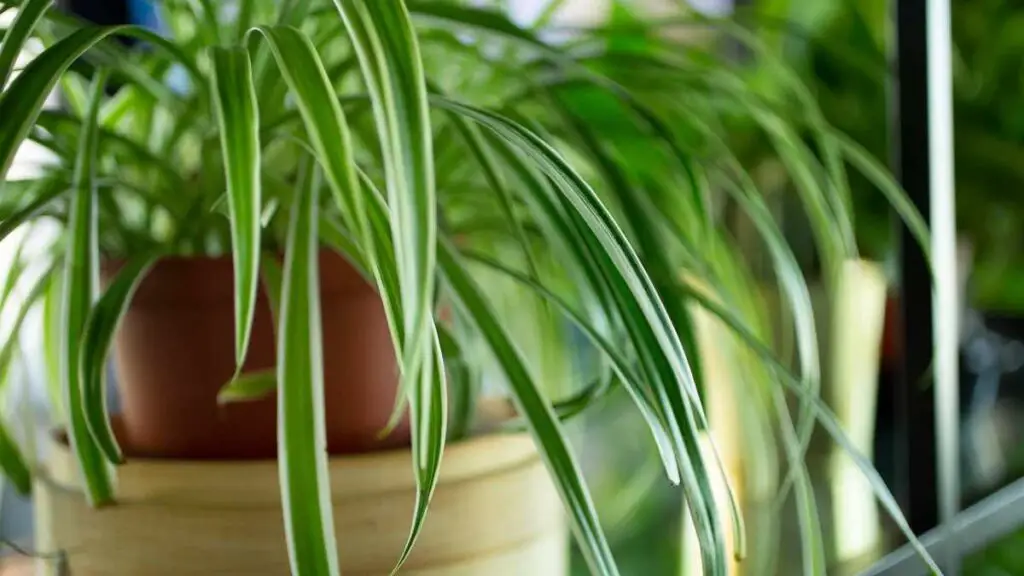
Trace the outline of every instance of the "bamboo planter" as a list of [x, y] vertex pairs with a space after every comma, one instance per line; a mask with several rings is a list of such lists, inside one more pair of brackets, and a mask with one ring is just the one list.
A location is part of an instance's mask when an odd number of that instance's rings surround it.
[[[74, 576], [233, 574], [276, 576], [289, 573], [276, 461], [214, 462], [133, 459], [118, 469], [118, 505], [100, 509], [90, 509], [78, 488], [76, 464], [66, 445], [53, 440], [45, 471], [35, 483], [38, 550], [64, 551]], [[438, 485], [422, 535], [402, 573], [423, 576], [515, 575], [564, 576], [568, 571], [568, 537], [559, 497], [529, 437], [521, 435], [486, 435], [446, 448]], [[408, 450], [331, 459], [330, 469], [338, 547], [343, 574], [371, 575], [390, 574], [406, 538], [414, 504], [414, 482]]]

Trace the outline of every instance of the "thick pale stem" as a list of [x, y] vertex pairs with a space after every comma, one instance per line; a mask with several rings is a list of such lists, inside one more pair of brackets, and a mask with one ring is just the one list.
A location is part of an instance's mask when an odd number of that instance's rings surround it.
[[[863, 261], [846, 261], [841, 268], [830, 304], [829, 317], [829, 351], [827, 399], [857, 450], [870, 458], [872, 451], [877, 395], [877, 383], [880, 358], [880, 345], [884, 321], [887, 285], [885, 277], [879, 265]], [[877, 546], [880, 535], [879, 514], [872, 489], [864, 476], [840, 447], [834, 446], [828, 462], [835, 539], [834, 543], [836, 556], [839, 561], [855, 558]]]

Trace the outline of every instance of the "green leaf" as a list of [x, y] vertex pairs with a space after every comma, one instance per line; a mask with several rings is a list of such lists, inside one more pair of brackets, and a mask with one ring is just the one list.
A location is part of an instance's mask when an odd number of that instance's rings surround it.
[[557, 184], [559, 200], [580, 231], [585, 232], [583, 239], [597, 262], [605, 283], [609, 286], [620, 316], [634, 341], [634, 346], [650, 388], [648, 394], [633, 397], [635, 402], [651, 401], [661, 416], [675, 445], [675, 454], [701, 546], [703, 564], [708, 574], [723, 574], [728, 563], [720, 519], [714, 508], [714, 492], [703, 454], [697, 440], [700, 430], [706, 429], [706, 419], [680, 340], [656, 291], [642, 264], [611, 216], [592, 189], [552, 148], [537, 136], [514, 122], [495, 114], [437, 97], [432, 100], [443, 109], [456, 111], [480, 123], [522, 151]]
[[[700, 118], [690, 117], [691, 124], [715, 146], [724, 159], [725, 168], [715, 168], [723, 177], [722, 188], [737, 204], [750, 220], [763, 240], [773, 264], [778, 284], [789, 303], [797, 336], [799, 364], [805, 387], [815, 396], [820, 392], [820, 371], [818, 341], [809, 290], [798, 263], [783, 234], [776, 224], [768, 207], [753, 181], [717, 133]], [[802, 447], [800, 452], [805, 453], [814, 427], [814, 421], [809, 406], [801, 405], [797, 423], [797, 434]], [[780, 491], [780, 500], [784, 498], [798, 471], [792, 468]]]
[[809, 404], [816, 415], [818, 420], [830, 435], [842, 448], [865, 477], [877, 499], [917, 553], [925, 562], [934, 574], [943, 574], [930, 555], [915, 535], [906, 520], [899, 505], [881, 477], [868, 458], [861, 453], [847, 435], [836, 417], [820, 398], [811, 394], [798, 383], [783, 377], [780, 382], [803, 401]]
[[453, 333], [441, 323], [437, 323], [436, 327], [441, 351], [445, 364], [445, 370], [452, 393], [449, 423], [449, 440], [456, 441], [464, 439], [472, 429], [479, 392], [479, 380], [474, 373], [468, 359], [463, 356], [461, 346]]
[[79, 360], [79, 374], [83, 388], [82, 406], [88, 426], [99, 448], [111, 463], [121, 463], [124, 459], [110, 423], [104, 374], [108, 355], [115, 333], [132, 299], [134, 292], [158, 258], [158, 253], [144, 254], [129, 260], [119, 272], [92, 310], [87, 321], [82, 339]]
[[[446, 437], [447, 417], [447, 396], [446, 375], [437, 327], [431, 323], [435, 341], [432, 348], [432, 354], [425, 357], [426, 365], [419, 382], [405, 392], [410, 410], [410, 426], [412, 438], [413, 463], [417, 484], [417, 497], [411, 527], [404, 549], [392, 573], [397, 573], [409, 556], [422, 528], [432, 496], [436, 486]], [[373, 245], [378, 246], [376, 268], [378, 285], [383, 287], [381, 293], [393, 296], [398, 292], [395, 288], [398, 282], [394, 263], [388, 257], [391, 240], [386, 224], [389, 216], [387, 207], [369, 179], [361, 173], [361, 178], [367, 199], [368, 215]], [[398, 424], [404, 404], [397, 400], [395, 409], [383, 433], [388, 433]], [[396, 319], [388, 315], [393, 337], [395, 332]], [[396, 350], [400, 356], [402, 343], [395, 339]], [[396, 308], [399, 304], [395, 303], [390, 306]]]
[[262, 207], [261, 196], [259, 126], [256, 97], [248, 52], [241, 48], [214, 48], [211, 53], [213, 66], [212, 91], [215, 111], [220, 129], [220, 140], [227, 180], [234, 271], [236, 376], [244, 363], [247, 353], [254, 319], [259, 280], [261, 236], [260, 216]]
[[[35, 281], [33, 286], [18, 307], [18, 311], [11, 326], [9, 336], [0, 349], [0, 387], [5, 386], [12, 366], [22, 328], [30, 311], [43, 296], [51, 283], [54, 268], [50, 268]], [[31, 490], [31, 472], [23, 453], [15, 440], [9, 433], [4, 424], [0, 422], [0, 470], [13, 484], [20, 494], [28, 494]], [[14, 269], [10, 273], [14, 275]]]
[[422, 377], [420, 364], [434, 351], [429, 336], [429, 320], [432, 314], [437, 224], [432, 142], [425, 79], [417, 41], [404, 2], [381, 2], [374, 0], [335, 0], [358, 57], [367, 89], [370, 94], [385, 170], [391, 230], [397, 267], [404, 323], [402, 327], [402, 367], [403, 389], [409, 389]]
[[28, 234], [24, 234], [18, 241], [11, 260], [11, 265], [9, 269], [4, 272], [4, 281], [0, 293], [0, 311], [6, 306], [9, 298], [25, 270], [25, 263], [23, 257], [24, 250], [26, 246]]
[[266, 41], [281, 73], [282, 78], [287, 84], [299, 110], [312, 150], [322, 167], [345, 227], [362, 238], [364, 226], [360, 219], [363, 212], [362, 193], [358, 187], [349, 129], [343, 112], [338, 102], [319, 57], [308, 38], [296, 29], [284, 26], [254, 28], [253, 32], [260, 34]]
[[212, 0], [189, 0], [194, 5], [195, 15], [195, 21], [204, 35], [208, 46], [218, 46], [221, 42], [221, 29], [217, 6]]
[[90, 309], [98, 292], [98, 265], [97, 194], [94, 177], [98, 135], [98, 113], [104, 94], [106, 75], [101, 68], [93, 82], [87, 119], [82, 130], [75, 164], [63, 286], [64, 326], [62, 332], [62, 381], [63, 397], [68, 419], [68, 432], [71, 445], [80, 465], [88, 500], [93, 506], [109, 503], [113, 498], [112, 478], [103, 454], [90, 432], [88, 417], [83, 404], [84, 388], [80, 370], [82, 350], [81, 343]]
[[[810, 292], [798, 263], [783, 234], [774, 221], [768, 207], [752, 182], [740, 168], [735, 166], [736, 178], [726, 177], [723, 187], [751, 220], [765, 244], [773, 263], [778, 284], [789, 303], [797, 336], [797, 352], [803, 383], [811, 395], [820, 395], [821, 374], [820, 370], [818, 340]], [[813, 431], [814, 422], [809, 404], [801, 403], [795, 429], [801, 446], [801, 454], [805, 454]], [[791, 468], [780, 492], [780, 499], [784, 498], [791, 482], [795, 481], [799, 470]]]
[[283, 271], [279, 262], [275, 254], [265, 253], [261, 261], [261, 275], [271, 311], [273, 324], [275, 333], [279, 325], [280, 317], [281, 294], [283, 283]]
[[776, 387], [771, 393], [782, 431], [784, 451], [788, 460], [793, 479], [801, 546], [803, 573], [808, 575], [823, 576], [827, 574], [821, 523], [812, 486], [804, 459], [804, 448], [794, 429], [783, 390]]
[[31, 472], [20, 448], [8, 431], [6, 425], [0, 422], [0, 470], [5, 478], [10, 480], [19, 494], [27, 495], [31, 492], [32, 484]]
[[926, 221], [897, 182], [887, 172], [883, 165], [860, 145], [845, 135], [835, 132], [833, 136], [842, 152], [851, 163], [883, 194], [906, 225], [931, 264], [931, 252], [930, 235]]
[[30, 189], [24, 194], [32, 200], [9, 215], [4, 217], [0, 223], [0, 241], [2, 241], [23, 224], [33, 219], [55, 199], [68, 191], [68, 187], [64, 178], [42, 178], [32, 183]]
[[[594, 160], [608, 184], [608, 188], [617, 198], [625, 220], [635, 240], [638, 253], [643, 260], [674, 327], [693, 352], [698, 353], [692, 331], [692, 325], [684, 300], [670, 296], [677, 270], [670, 262], [665, 252], [663, 239], [657, 235], [657, 227], [652, 225], [649, 213], [653, 208], [649, 206], [650, 200], [629, 181], [625, 168], [617, 163], [594, 132], [583, 119], [575, 117], [559, 100], [548, 99], [566, 120], [590, 158]], [[696, 381], [700, 383], [699, 354], [695, 354], [691, 364]], [[699, 214], [705, 211], [703, 203], [695, 202], [694, 208]]]
[[239, 3], [238, 14], [236, 20], [235, 32], [234, 36], [236, 41], [240, 42], [244, 41], [245, 35], [251, 26], [254, 14], [254, 2], [257, 0], [241, 0]]
[[480, 167], [487, 183], [498, 199], [502, 215], [512, 226], [515, 238], [522, 252], [531, 273], [537, 277], [537, 265], [522, 223], [515, 213], [512, 193], [505, 184], [500, 175], [497, 162], [492, 151], [480, 133], [479, 127], [470, 123], [465, 119], [454, 113], [450, 113], [449, 118], [473, 155]]
[[603, 532], [589, 492], [585, 485], [581, 470], [570, 450], [569, 445], [551, 408], [539, 392], [538, 386], [526, 367], [525, 361], [500, 323], [493, 309], [459, 262], [452, 248], [442, 243], [438, 251], [438, 263], [458, 303], [466, 311], [466, 316], [480, 333], [501, 365], [506, 376], [518, 411], [524, 418], [561, 495], [582, 553], [592, 573], [603, 576], [619, 574], [616, 564]]
[[391, 574], [397, 574], [408, 558], [421, 532], [438, 479], [447, 431], [447, 391], [443, 358], [437, 333], [434, 328], [434, 354], [427, 357], [428, 365], [423, 373], [421, 384], [412, 389], [410, 403], [411, 408], [410, 425], [412, 432], [412, 444], [413, 464], [417, 482], [417, 495], [413, 519], [404, 549]]
[[[398, 328], [403, 324], [404, 312], [392, 239], [387, 229], [390, 219], [368, 178], [360, 188], [352, 147], [349, 127], [321, 62], [308, 38], [293, 28], [278, 26], [272, 28], [260, 27], [253, 30], [264, 37], [298, 106], [313, 153], [322, 167], [347, 234], [330, 222], [320, 232], [331, 241], [331, 245], [353, 259], [358, 267], [373, 274], [396, 345], [396, 354], [402, 358]], [[407, 396], [403, 392], [396, 401], [403, 404]], [[392, 419], [385, 431], [399, 420]]]
[[278, 384], [276, 371], [273, 369], [243, 374], [233, 379], [218, 392], [217, 401], [220, 405], [232, 403], [260, 400], [270, 396], [276, 389]]
[[38, 23], [52, 4], [53, 0], [29, 0], [20, 5], [12, 24], [7, 30], [0, 47], [0, 92], [2, 92], [10, 77], [17, 58], [22, 51], [27, 40]]
[[[397, 274], [391, 237], [381, 226], [387, 227], [387, 213], [374, 203], [379, 202], [372, 187], [362, 188], [359, 184], [348, 125], [318, 56], [308, 38], [292, 28], [279, 26], [274, 28], [261, 27], [254, 30], [265, 38], [299, 109], [313, 153], [322, 167], [342, 220], [340, 229], [333, 221], [322, 228], [321, 234], [331, 241], [332, 246], [348, 256], [359, 269], [373, 274], [394, 336], [402, 323], [403, 313], [397, 281], [391, 281]], [[369, 221], [376, 214], [377, 221]]]
[[53, 420], [56, 425], [67, 426], [66, 408], [61, 400], [62, 396], [61, 355], [62, 343], [61, 330], [63, 321], [62, 306], [62, 277], [58, 274], [52, 274], [43, 297], [42, 342], [42, 350], [45, 372], [46, 388]]
[[[157, 171], [161, 180], [166, 181], [166, 186], [176, 191], [186, 189], [187, 185], [176, 167], [172, 164], [172, 160], [158, 156], [134, 140], [106, 128], [101, 127], [99, 135], [100, 147], [126, 156], [133, 163], [138, 163], [140, 168]], [[39, 115], [35, 125], [51, 133], [64, 132], [77, 135], [83, 128], [81, 120], [66, 113], [54, 110], [44, 110]], [[180, 213], [182, 207], [176, 202], [178, 198], [169, 198], [165, 194], [161, 197], [167, 207], [176, 213]]]
[[9, 169], [15, 153], [33, 126], [45, 101], [60, 77], [74, 61], [86, 51], [107, 36], [128, 29], [128, 27], [111, 27], [107, 28], [83, 28], [58, 42], [33, 59], [0, 96], [0, 181], [4, 180]]
[[278, 412], [278, 455], [286, 534], [292, 573], [298, 575], [339, 575], [330, 492], [326, 442], [318, 260], [318, 182], [309, 165], [300, 183], [293, 206], [286, 247], [277, 352]]
[[[611, 342], [597, 327], [595, 323], [579, 312], [563, 298], [527, 275], [520, 273], [493, 259], [482, 255], [473, 253], [463, 255], [468, 259], [497, 271], [531, 289], [554, 305], [585, 334], [592, 344], [605, 355], [619, 380], [631, 391], [641, 387], [641, 377], [616, 345]], [[634, 400], [652, 433], [657, 448], [671, 481], [675, 484], [679, 483], [678, 471], [675, 462], [672, 441], [652, 410], [634, 394]], [[594, 394], [588, 390], [584, 394]], [[573, 405], [572, 399], [568, 405]]]

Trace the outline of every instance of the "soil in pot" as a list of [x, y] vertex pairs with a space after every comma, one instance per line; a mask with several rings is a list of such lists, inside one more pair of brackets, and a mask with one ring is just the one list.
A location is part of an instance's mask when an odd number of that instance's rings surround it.
[[[158, 262], [140, 285], [117, 333], [114, 350], [117, 383], [122, 407], [122, 433], [131, 456], [201, 459], [269, 459], [276, 455], [276, 398], [218, 406], [217, 393], [234, 374], [233, 266], [230, 258], [200, 258], [168, 257]], [[366, 452], [408, 445], [409, 437], [407, 421], [385, 438], [379, 438], [391, 412], [398, 387], [398, 372], [385, 315], [379, 295], [343, 257], [324, 250], [320, 256], [322, 333], [328, 448], [334, 454]], [[245, 373], [274, 368], [276, 344], [268, 300], [261, 284], [248, 354], [244, 366]], [[119, 266], [115, 261], [104, 264], [104, 278], [110, 278]]]

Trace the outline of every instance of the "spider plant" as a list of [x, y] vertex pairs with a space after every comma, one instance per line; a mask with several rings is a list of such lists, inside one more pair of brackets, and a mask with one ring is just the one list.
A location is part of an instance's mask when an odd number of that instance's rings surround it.
[[[18, 145], [28, 137], [51, 149], [57, 161], [38, 179], [5, 182], [0, 197], [3, 236], [44, 219], [57, 221], [63, 231], [50, 252], [51, 273], [24, 306], [48, 298], [59, 300], [60, 388], [69, 436], [92, 504], [114, 503], [114, 465], [124, 460], [106, 414], [102, 372], [110, 341], [140, 279], [161, 255], [231, 253], [235, 268], [236, 348], [238, 363], [245, 357], [261, 270], [277, 303], [278, 365], [276, 369], [280, 473], [288, 546], [294, 574], [337, 574], [324, 441], [316, 250], [323, 245], [342, 253], [376, 286], [386, 310], [401, 373], [402, 403], [411, 412], [413, 465], [418, 495], [402, 566], [423, 524], [450, 431], [464, 431], [477, 385], [462, 369], [485, 361], [468, 351], [482, 347], [500, 369], [522, 426], [530, 431], [563, 499], [577, 544], [593, 574], [617, 574], [618, 569], [562, 422], [614, 390], [624, 390], [640, 415], [669, 482], [681, 485], [697, 533], [705, 574], [727, 573], [726, 529], [744, 534], [738, 513], [722, 514], [711, 490], [723, 473], [719, 459], [701, 448], [708, 424], [693, 363], [699, 357], [687, 306], [701, 305], [729, 326], [756, 360], [758, 379], [748, 402], [772, 415], [792, 471], [782, 490], [798, 489], [808, 573], [823, 573], [813, 500], [801, 460], [815, 419], [842, 443], [846, 437], [817, 396], [817, 352], [805, 281], [751, 178], [724, 144], [720, 128], [734, 114], [757, 120], [796, 179], [824, 258], [835, 265], [849, 253], [845, 165], [849, 163], [875, 181], [924, 236], [919, 218], [878, 163], [825, 123], [795, 83], [800, 106], [784, 108], [759, 96], [712, 47], [661, 37], [659, 25], [633, 21], [609, 29], [573, 30], [568, 41], [556, 43], [542, 29], [518, 26], [501, 14], [462, 3], [363, 0], [244, 2], [229, 16], [208, 0], [161, 2], [171, 32], [167, 38], [137, 27], [93, 27], [51, 10], [49, 0], [26, 0], [6, 32], [0, 55], [0, 81], [12, 76], [14, 57], [32, 36], [46, 48], [7, 84], [0, 99], [0, 176], [5, 176]], [[533, 357], [527, 356], [480, 281], [485, 270], [525, 286], [546, 313], [562, 315], [586, 336], [601, 358], [597, 376], [562, 399], [548, 400]], [[764, 239], [796, 327], [800, 362], [795, 375], [773, 349], [743, 259], [717, 221], [725, 202], [745, 212]], [[12, 443], [0, 435], [0, 465], [25, 488], [29, 469]], [[916, 543], [891, 496], [865, 458], [853, 455], [899, 526]], [[118, 255], [129, 262], [102, 294], [97, 286], [97, 265], [102, 255]], [[43, 100], [58, 84], [68, 100], [66, 112], [43, 111]], [[685, 22], [744, 36], [734, 24], [685, 17]], [[264, 251], [282, 249], [286, 259], [278, 272]], [[794, 126], [813, 129], [814, 142], [801, 141]], [[788, 412], [786, 391], [799, 403], [795, 421]], [[443, 320], [449, 304], [457, 310], [455, 322]], [[132, 49], [115, 39], [137, 38]]]

